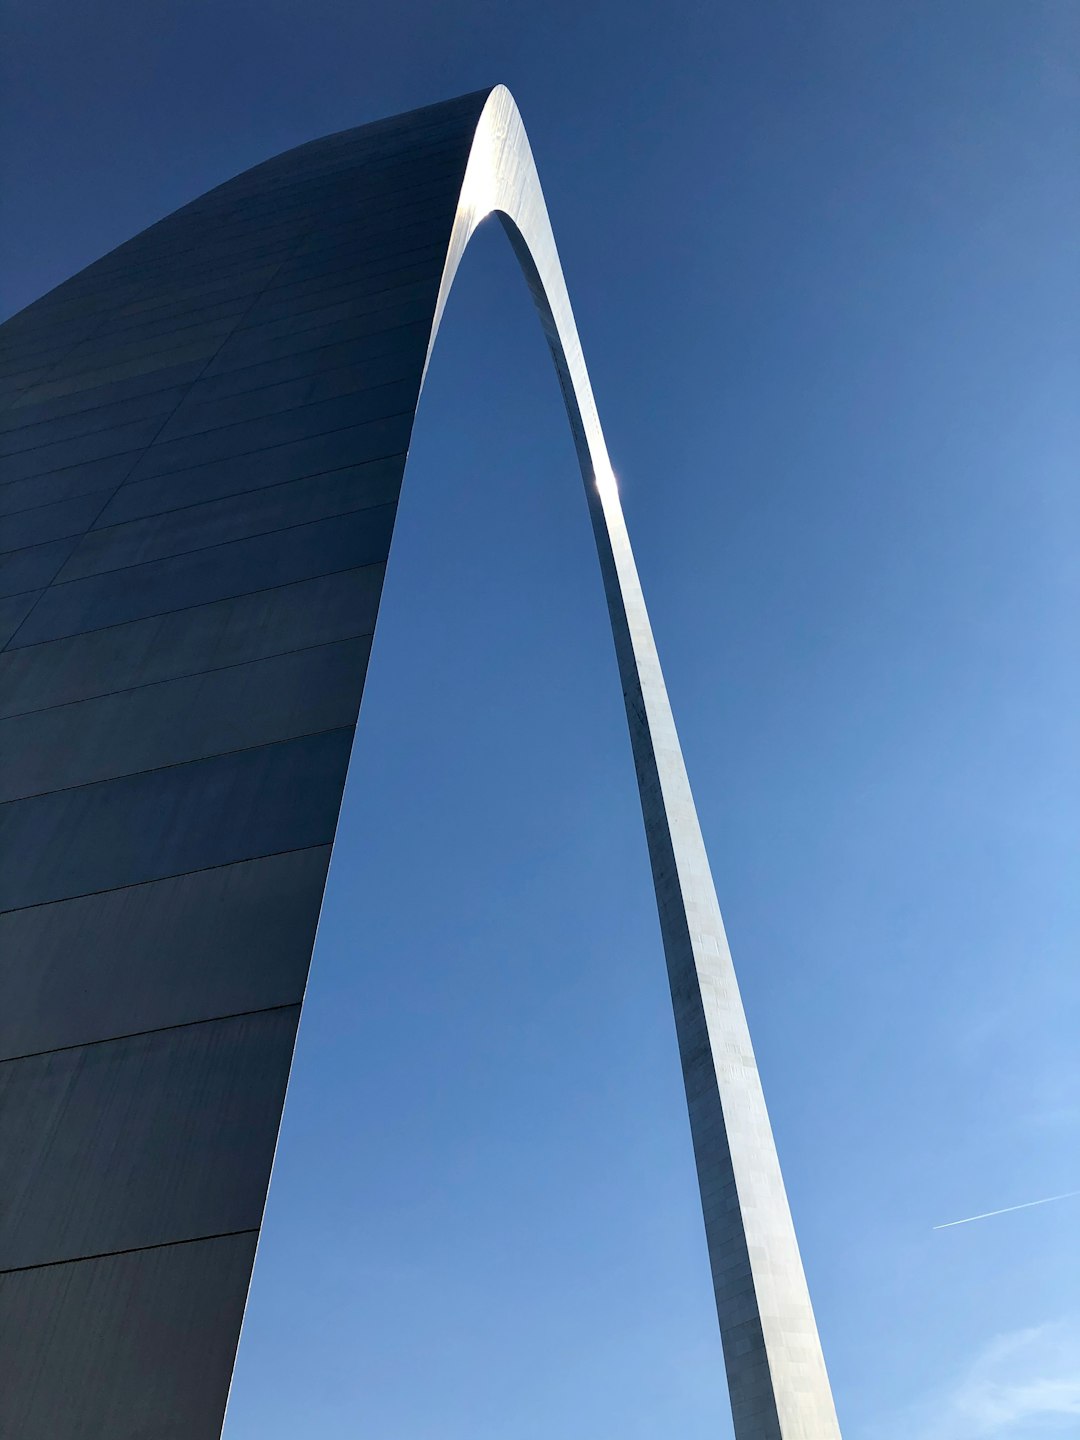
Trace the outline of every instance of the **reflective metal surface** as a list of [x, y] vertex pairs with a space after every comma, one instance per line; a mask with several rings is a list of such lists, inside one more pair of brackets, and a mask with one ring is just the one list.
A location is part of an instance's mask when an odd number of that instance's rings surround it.
[[607, 452], [529, 145], [512, 97], [500, 87], [303, 145], [225, 183], [114, 251], [0, 327], [0, 1165], [0, 1432], [32, 1440], [214, 1440], [220, 1425], [390, 541], [418, 395], [456, 267], [478, 223], [498, 213], [518, 255], [555, 359], [588, 495], [623, 684], [674, 1004], [736, 1432], [740, 1440], [833, 1440], [839, 1432], [738, 991]]
[[496, 87], [482, 114], [466, 174], [436, 315], [436, 327], [464, 247], [484, 214], [499, 213], [520, 261], [556, 363], [587, 491], [619, 663], [667, 961], [737, 1440], [831, 1440], [839, 1429], [765, 1103], [716, 895], [618, 495], [545, 205], [523, 124], [509, 91]]

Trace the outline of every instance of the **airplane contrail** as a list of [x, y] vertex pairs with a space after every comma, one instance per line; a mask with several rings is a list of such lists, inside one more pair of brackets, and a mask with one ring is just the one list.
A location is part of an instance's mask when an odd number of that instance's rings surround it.
[[1080, 1195], [1080, 1189], [1048, 1197], [979, 1214], [932, 1227], [935, 1231], [971, 1223], [975, 1221], [1042, 1205], [1069, 1198], [1073, 1198]]

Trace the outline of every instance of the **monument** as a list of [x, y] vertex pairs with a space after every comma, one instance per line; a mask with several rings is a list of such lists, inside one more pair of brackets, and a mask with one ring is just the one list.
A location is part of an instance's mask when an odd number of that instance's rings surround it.
[[737, 1440], [836, 1440], [839, 1430], [738, 989], [607, 452], [531, 153], [513, 98], [499, 87], [302, 145], [208, 192], [67, 281], [0, 328], [0, 1231], [0, 1433], [16, 1440], [204, 1440], [219, 1436], [417, 400], [455, 270], [477, 224], [497, 213], [520, 260], [555, 361], [586, 487], [617, 651], [666, 956]]

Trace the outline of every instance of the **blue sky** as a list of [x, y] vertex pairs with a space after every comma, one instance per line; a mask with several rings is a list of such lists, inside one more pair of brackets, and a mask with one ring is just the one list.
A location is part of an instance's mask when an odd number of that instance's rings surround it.
[[[220, 179], [301, 140], [502, 80], [515, 92], [534, 143], [646, 590], [745, 997], [846, 1440], [1029, 1440], [1076, 1434], [1080, 1420], [1080, 1199], [934, 1232], [938, 1223], [1080, 1187], [1077, 559], [1079, 17], [1070, 3], [951, 3], [570, 4], [143, 0], [97, 7], [12, 0], [2, 61], [5, 314]], [[529, 1440], [731, 1435], [675, 1046], [621, 700], [583, 499], [551, 364], [502, 233], [491, 225], [473, 242], [450, 303], [420, 413], [228, 1420], [225, 1440]]]

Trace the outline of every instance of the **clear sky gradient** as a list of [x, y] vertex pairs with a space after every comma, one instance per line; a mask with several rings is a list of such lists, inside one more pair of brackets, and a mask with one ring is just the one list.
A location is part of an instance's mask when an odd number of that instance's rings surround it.
[[[2, 51], [5, 314], [216, 182], [305, 139], [501, 81], [511, 86], [529, 127], [619, 480], [736, 959], [846, 1440], [1040, 1440], [1080, 1429], [1080, 1200], [1073, 1198], [934, 1232], [941, 1223], [1077, 1189], [1080, 1182], [1077, 739], [1080, 13], [1074, 4], [977, 0], [718, 3], [195, 0], [9, 0]], [[421, 407], [226, 1429], [226, 1440], [722, 1440], [731, 1433], [664, 970], [618, 682], [580, 483], [550, 361], [502, 231], [486, 226], [465, 258]]]

